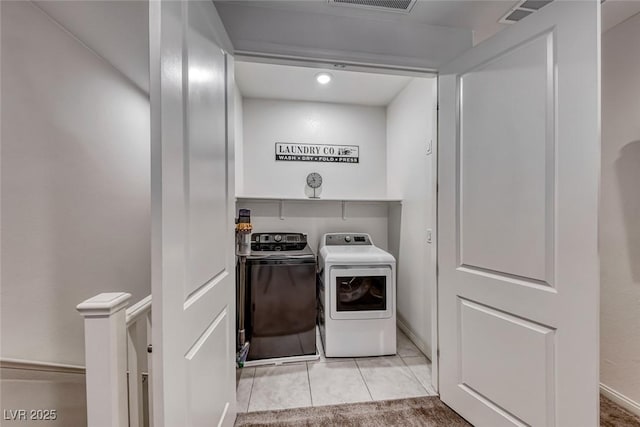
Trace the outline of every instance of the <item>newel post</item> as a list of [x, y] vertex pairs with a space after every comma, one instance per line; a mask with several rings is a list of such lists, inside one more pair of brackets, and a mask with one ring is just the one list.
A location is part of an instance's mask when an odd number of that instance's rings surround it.
[[131, 297], [129, 293], [115, 292], [117, 293], [102, 293], [83, 302], [77, 306], [77, 310], [83, 315], [85, 324], [85, 354], [86, 376], [87, 414], [88, 425], [92, 427], [123, 427], [128, 425], [127, 390], [127, 372], [126, 325], [125, 308], [128, 304]]

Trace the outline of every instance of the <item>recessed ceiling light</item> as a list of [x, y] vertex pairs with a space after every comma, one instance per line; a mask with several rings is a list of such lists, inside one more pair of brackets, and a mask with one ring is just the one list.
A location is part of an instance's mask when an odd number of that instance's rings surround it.
[[329, 73], [325, 72], [321, 72], [316, 75], [316, 78], [317, 82], [323, 85], [325, 85], [329, 83], [332, 79], [332, 75]]

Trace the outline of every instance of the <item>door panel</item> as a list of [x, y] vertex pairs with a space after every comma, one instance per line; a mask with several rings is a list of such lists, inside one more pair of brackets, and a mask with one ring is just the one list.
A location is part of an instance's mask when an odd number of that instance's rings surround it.
[[[548, 32], [510, 50], [460, 75], [461, 126], [459, 143], [460, 161], [457, 178], [460, 183], [458, 208], [460, 219], [460, 263], [470, 268], [476, 268], [499, 275], [518, 276], [538, 282], [547, 283], [547, 259], [551, 262], [548, 273], [552, 273], [553, 247], [553, 162], [554, 77], [553, 32]], [[486, 242], [493, 242], [489, 248]]]
[[485, 399], [486, 403], [495, 405], [500, 408], [506, 408], [525, 425], [546, 425], [546, 421], [553, 418], [553, 397], [555, 386], [553, 379], [553, 362], [555, 330], [538, 324], [459, 297], [458, 302], [460, 330], [459, 339], [462, 350], [458, 383], [463, 385], [464, 389]]
[[188, 364], [187, 370], [190, 387], [189, 406], [189, 414], [192, 426], [213, 426], [212, 420], [223, 420], [227, 417], [227, 413], [234, 410], [233, 406], [235, 402], [229, 401], [227, 388], [220, 385], [228, 383], [229, 379], [220, 375], [229, 371], [228, 366], [234, 364], [227, 347], [218, 343], [229, 341], [230, 335], [230, 321], [227, 307], [214, 320], [189, 350], [185, 356]]
[[440, 389], [442, 400], [477, 426], [596, 426], [598, 422], [598, 302], [597, 209], [599, 170], [599, 1], [572, 2], [556, 1], [462, 55], [439, 71], [440, 112], [439, 121], [438, 270]]
[[153, 338], [154, 422], [156, 426], [232, 426], [235, 418], [235, 374], [234, 357], [235, 281], [233, 264], [233, 179], [228, 164], [233, 163], [227, 126], [228, 90], [227, 68], [232, 66], [232, 59], [220, 49], [216, 37], [217, 14], [212, 2], [150, 1], [150, 14], [152, 142], [152, 244]]
[[[186, 56], [188, 77], [187, 112], [188, 125], [186, 135], [188, 149], [186, 158], [188, 174], [187, 182], [189, 243], [190, 275], [188, 292], [193, 293], [227, 268], [229, 248], [218, 243], [219, 237], [225, 235], [230, 224], [226, 221], [212, 221], [211, 218], [226, 218], [227, 200], [226, 186], [225, 117], [225, 56], [216, 43], [208, 9], [212, 6], [207, 2], [193, 2], [188, 4], [188, 25], [186, 29]], [[221, 185], [211, 185], [212, 181]]]

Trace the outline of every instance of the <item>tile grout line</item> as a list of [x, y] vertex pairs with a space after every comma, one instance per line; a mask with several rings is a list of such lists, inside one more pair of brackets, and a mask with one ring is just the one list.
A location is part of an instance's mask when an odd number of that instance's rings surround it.
[[409, 366], [408, 366], [403, 357], [398, 354], [397, 353], [398, 358], [402, 361], [402, 366], [408, 370], [411, 376], [410, 378], [413, 378], [419, 386], [421, 388], [428, 394], [428, 392], [421, 382], [417, 377], [417, 376]]
[[[430, 391], [428, 390], [426, 386], [422, 384], [422, 383], [415, 373], [407, 363], [402, 356], [398, 355], [403, 363], [421, 387], [426, 391], [427, 395], [431, 395]], [[406, 356], [409, 357], [421, 357], [419, 356]]]
[[411, 344], [415, 347], [419, 354], [418, 355], [408, 356], [410, 355], [403, 356], [398, 353], [398, 355], [402, 361], [407, 367], [423, 389], [429, 394], [427, 395], [432, 395], [430, 389], [434, 389], [432, 385], [428, 387], [423, 384], [422, 383], [415, 373], [407, 363], [405, 357], [409, 358], [412, 357], [424, 357], [431, 364], [431, 360], [412, 342], [402, 331], [398, 331], [402, 334], [408, 339]]
[[309, 369], [309, 362], [305, 362], [307, 375], [309, 390], [310, 399], [311, 407], [314, 407], [313, 402], [313, 400], [311, 388], [311, 383]]
[[399, 356], [399, 357], [403, 364], [409, 371], [415, 380], [424, 388], [419, 380], [416, 375], [410, 367], [406, 362], [402, 356]]
[[257, 368], [253, 368], [253, 374], [251, 378], [251, 385], [249, 394], [249, 398], [247, 404], [247, 413], [251, 412], [249, 411], [251, 400], [254, 383], [255, 381], [255, 377], [257, 372]]
[[375, 401], [367, 383], [366, 379], [365, 379], [357, 360], [357, 358], [355, 358], [353, 359], [360, 374], [364, 384], [368, 392], [370, 397], [371, 397], [371, 401]]

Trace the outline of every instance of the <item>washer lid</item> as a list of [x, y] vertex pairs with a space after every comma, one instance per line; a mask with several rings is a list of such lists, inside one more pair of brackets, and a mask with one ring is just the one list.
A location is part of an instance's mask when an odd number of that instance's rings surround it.
[[301, 250], [272, 250], [266, 251], [252, 250], [250, 255], [247, 258], [248, 261], [256, 261], [260, 260], [269, 261], [291, 261], [315, 263], [316, 257], [312, 249], [307, 245]]
[[395, 264], [395, 258], [389, 253], [375, 246], [325, 246], [321, 248], [321, 254], [326, 264], [332, 263], [347, 264]]

